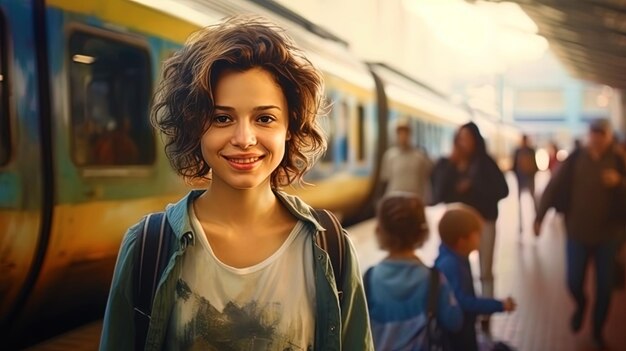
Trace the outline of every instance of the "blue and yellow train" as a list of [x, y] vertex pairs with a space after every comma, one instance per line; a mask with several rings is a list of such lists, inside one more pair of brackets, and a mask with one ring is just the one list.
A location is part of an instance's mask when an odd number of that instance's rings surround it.
[[160, 210], [187, 190], [185, 184], [174, 175], [163, 152], [162, 141], [149, 124], [150, 97], [160, 76], [161, 62], [174, 52], [200, 24], [239, 12], [260, 13], [281, 23], [325, 74], [326, 90], [333, 107], [323, 122], [329, 137], [329, 151], [306, 178], [316, 186], [293, 190], [315, 206], [334, 210], [349, 224], [371, 212], [382, 155], [392, 137], [394, 120], [402, 118], [413, 124], [415, 141], [434, 157], [448, 151], [454, 127], [476, 117], [491, 131], [487, 135], [497, 156], [506, 156], [518, 132], [451, 103], [446, 97], [380, 64], [366, 64], [353, 57], [344, 42], [271, 1], [169, 1], [176, 9], [186, 8], [186, 14], [166, 12], [154, 6], [168, 1], [126, 0], [0, 0], [0, 332], [8, 345], [25, 345], [30, 337], [41, 338], [102, 314], [119, 243], [126, 228], [150, 211]]

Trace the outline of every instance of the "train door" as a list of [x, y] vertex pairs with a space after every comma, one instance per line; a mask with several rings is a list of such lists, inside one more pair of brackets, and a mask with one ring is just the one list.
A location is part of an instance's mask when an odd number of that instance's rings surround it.
[[[14, 321], [23, 306], [38, 274], [38, 267], [45, 254], [47, 235], [50, 221], [52, 198], [50, 122], [47, 106], [46, 79], [45, 64], [45, 50], [40, 39], [44, 33], [41, 21], [43, 14], [43, 1], [29, 1], [0, 0], [0, 234], [0, 312], [0, 334], [11, 335]], [[11, 346], [11, 338], [3, 337], [6, 342]]]

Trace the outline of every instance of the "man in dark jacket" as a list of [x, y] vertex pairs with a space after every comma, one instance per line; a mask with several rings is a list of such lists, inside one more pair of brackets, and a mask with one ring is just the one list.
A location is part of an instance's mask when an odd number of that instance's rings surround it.
[[582, 325], [586, 299], [584, 292], [584, 283], [587, 264], [592, 256], [595, 262], [596, 278], [596, 298], [593, 316], [593, 340], [600, 348], [605, 346], [602, 331], [607, 315], [610, 303], [614, 261], [620, 237], [624, 229], [626, 216], [626, 172], [624, 161], [613, 149], [613, 135], [609, 122], [603, 118], [592, 122], [589, 129], [589, 142], [587, 146], [573, 152], [562, 165], [550, 181], [541, 199], [534, 226], [535, 234], [539, 236], [542, 221], [547, 211], [551, 206], [564, 214], [567, 237], [567, 277], [568, 287], [577, 305], [576, 309], [571, 318], [571, 329], [577, 333]]

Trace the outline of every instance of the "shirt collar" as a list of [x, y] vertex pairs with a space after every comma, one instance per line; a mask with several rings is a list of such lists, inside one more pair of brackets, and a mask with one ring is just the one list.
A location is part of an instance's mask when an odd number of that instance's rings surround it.
[[[168, 220], [178, 240], [180, 240], [185, 234], [189, 232], [193, 233], [192, 227], [188, 211], [190, 205], [195, 199], [205, 192], [203, 188], [202, 190], [192, 190], [184, 197], [176, 203], [167, 205], [165, 212]], [[279, 190], [274, 190], [274, 192], [283, 205], [297, 218], [306, 222], [312, 223], [315, 227], [317, 231], [326, 230], [315, 218], [312, 212], [312, 208], [297, 196], [287, 194]], [[190, 243], [195, 245], [195, 236]]]

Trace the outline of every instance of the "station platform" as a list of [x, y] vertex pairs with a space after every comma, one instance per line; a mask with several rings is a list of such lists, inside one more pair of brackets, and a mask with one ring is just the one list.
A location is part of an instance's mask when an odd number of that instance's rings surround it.
[[[536, 238], [532, 232], [533, 213], [531, 198], [526, 194], [522, 197], [523, 233], [519, 234], [518, 226], [519, 208], [517, 198], [517, 188], [513, 175], [507, 174], [511, 194], [499, 204], [500, 213], [498, 221], [494, 263], [495, 285], [495, 295], [499, 298], [511, 296], [518, 302], [517, 310], [511, 314], [502, 313], [492, 316], [492, 335], [494, 339], [504, 341], [520, 351], [594, 351], [590, 334], [590, 311], [586, 310], [586, 317], [581, 332], [576, 336], [569, 331], [569, 321], [574, 305], [567, 291], [565, 279], [565, 239], [562, 219], [553, 213], [548, 215], [544, 221], [541, 236]], [[98, 321], [28, 349], [32, 351], [81, 350], [97, 350], [102, 322]], [[362, 272], [385, 257], [385, 253], [378, 248], [374, 236], [375, 220], [369, 220], [348, 228], [350, 237], [357, 250]], [[615, 290], [605, 332], [609, 350], [626, 351], [626, 290]], [[436, 257], [440, 241], [437, 231], [437, 224], [445, 209], [444, 205], [426, 208], [431, 237], [417, 253], [426, 264], [431, 265]], [[588, 296], [593, 301], [592, 283], [594, 278], [591, 270], [588, 275], [586, 288]], [[470, 257], [473, 272], [478, 273], [478, 255], [474, 252]], [[537, 180], [538, 192], [547, 181], [547, 174], [539, 174]], [[478, 291], [480, 284], [476, 274], [475, 283]]]
[[[531, 197], [527, 192], [522, 194], [522, 213], [523, 233], [519, 235], [519, 207], [517, 199], [517, 187], [513, 174], [506, 174], [511, 194], [499, 203], [499, 217], [497, 223], [496, 245], [494, 255], [495, 297], [500, 298], [513, 297], [517, 303], [517, 310], [512, 313], [493, 314], [491, 325], [493, 339], [506, 342], [520, 351], [587, 351], [594, 350], [591, 337], [591, 312], [588, 306], [582, 330], [576, 336], [569, 330], [569, 322], [575, 306], [569, 295], [566, 284], [565, 261], [565, 235], [562, 217], [550, 211], [544, 220], [540, 237], [535, 237], [532, 228], [534, 213]], [[626, 351], [626, 290], [613, 291], [613, 298], [605, 331], [606, 340], [610, 351]], [[350, 236], [358, 252], [362, 272], [385, 257], [385, 253], [378, 248], [374, 236], [375, 220], [369, 220], [348, 228]], [[432, 265], [437, 255], [440, 242], [437, 227], [438, 222], [445, 210], [444, 204], [426, 209], [430, 232], [430, 237], [423, 247], [416, 252], [426, 265]], [[480, 291], [478, 255], [475, 251], [470, 256], [476, 291]], [[587, 275], [586, 290], [590, 307], [594, 300], [593, 284], [594, 280], [593, 271], [589, 270]], [[538, 192], [547, 184], [549, 174], [538, 174], [537, 181]]]

